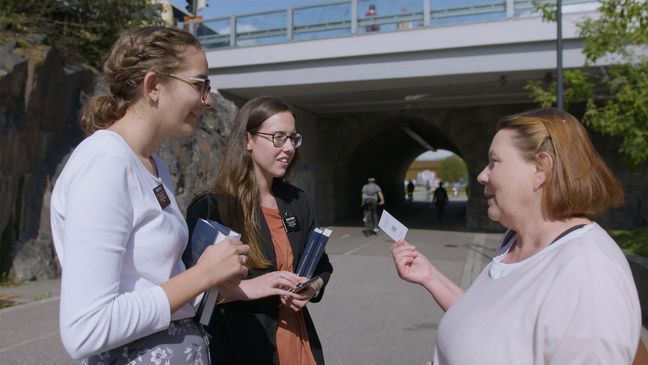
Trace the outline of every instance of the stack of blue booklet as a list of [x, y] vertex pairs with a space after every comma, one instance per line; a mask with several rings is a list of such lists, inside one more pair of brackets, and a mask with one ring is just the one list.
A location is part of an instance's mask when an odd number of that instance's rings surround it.
[[306, 247], [300, 258], [299, 262], [295, 271], [296, 274], [303, 277], [311, 278], [320, 259], [324, 251], [326, 244], [332, 233], [331, 229], [324, 229], [316, 228], [310, 233]]
[[217, 238], [219, 233], [226, 237], [228, 237], [232, 232], [236, 238], [241, 236], [234, 232], [230, 228], [218, 222], [207, 219], [198, 219], [192, 234], [191, 245], [191, 254], [192, 266], [196, 264], [198, 260], [208, 246], [217, 243]]
[[[229, 228], [215, 221], [206, 219], [199, 219], [196, 224], [192, 234], [191, 247], [191, 258], [194, 265], [209, 245], [216, 244], [229, 237], [238, 238], [241, 236]], [[216, 303], [218, 295], [218, 288], [212, 288], [203, 295], [203, 293], [196, 298], [194, 306], [199, 314], [199, 322], [204, 325], [208, 325]]]

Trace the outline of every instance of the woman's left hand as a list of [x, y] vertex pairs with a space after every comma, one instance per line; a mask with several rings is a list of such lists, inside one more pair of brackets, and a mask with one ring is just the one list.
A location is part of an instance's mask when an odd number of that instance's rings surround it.
[[293, 293], [293, 297], [287, 296], [281, 296], [281, 301], [282, 305], [289, 307], [292, 311], [298, 312], [316, 295], [323, 285], [323, 281], [321, 278], [314, 282], [301, 292], [297, 293]]
[[294, 288], [299, 284], [306, 280], [291, 272], [285, 271], [274, 271], [254, 278], [240, 281], [240, 283], [232, 282], [225, 283], [219, 287], [222, 297], [228, 301], [247, 300], [254, 300], [275, 295], [284, 296], [296, 296], [296, 294], [289, 292], [287, 288]]

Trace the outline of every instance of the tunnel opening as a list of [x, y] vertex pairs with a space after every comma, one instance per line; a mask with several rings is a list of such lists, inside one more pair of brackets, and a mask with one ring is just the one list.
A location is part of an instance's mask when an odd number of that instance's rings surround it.
[[[349, 132], [341, 154], [335, 166], [337, 171], [335, 184], [340, 190], [335, 194], [337, 213], [336, 224], [345, 225], [362, 226], [362, 200], [361, 187], [366, 184], [368, 178], [374, 178], [381, 189], [385, 198], [384, 208], [410, 228], [453, 230], [466, 230], [466, 207], [468, 199], [465, 193], [465, 187], [469, 177], [468, 169], [459, 149], [448, 134], [435, 122], [422, 118], [400, 115], [383, 116], [372, 120], [362, 120], [362, 129]], [[431, 201], [431, 197], [426, 201], [421, 198], [416, 201], [408, 201], [404, 181], [413, 162], [420, 156], [430, 150], [445, 150], [447, 157], [453, 156], [463, 166], [463, 176], [455, 180], [464, 185], [460, 190], [461, 198], [453, 196], [447, 210], [453, 218], [437, 222], [436, 217], [436, 208]], [[452, 196], [452, 185], [448, 185], [448, 197]]]
[[449, 150], [441, 149], [433, 151], [427, 151], [421, 154], [411, 161], [403, 179], [405, 203], [399, 210], [403, 211], [402, 215], [408, 219], [410, 223], [418, 227], [434, 229], [463, 230], [466, 224], [466, 205], [468, 198], [467, 191], [468, 171], [466, 163], [460, 156]]

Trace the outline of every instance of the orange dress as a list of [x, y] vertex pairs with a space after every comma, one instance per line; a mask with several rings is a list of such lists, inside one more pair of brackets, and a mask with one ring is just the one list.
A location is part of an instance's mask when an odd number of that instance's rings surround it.
[[[279, 362], [280, 365], [316, 365], [309, 342], [305, 319], [302, 311], [296, 312], [285, 306], [280, 305], [278, 327], [276, 333], [276, 344]], [[293, 256], [291, 246], [286, 233], [284, 229], [279, 210], [275, 208], [270, 208], [262, 207], [263, 214], [270, 230], [276, 255], [277, 270], [289, 271], [293, 272], [292, 261], [293, 263]]]

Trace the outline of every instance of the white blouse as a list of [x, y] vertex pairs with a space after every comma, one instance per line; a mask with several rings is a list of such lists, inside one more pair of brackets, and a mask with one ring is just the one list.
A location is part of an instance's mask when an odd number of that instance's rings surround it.
[[[171, 320], [192, 317], [193, 309], [189, 303], [171, 315], [169, 301], [160, 285], [186, 269], [180, 259], [188, 238], [187, 226], [174, 198], [172, 181], [167, 167], [157, 157], [153, 156], [160, 178], [153, 176], [144, 166], [120, 135], [106, 130], [100, 130], [84, 140], [73, 152], [54, 187], [51, 200], [51, 221], [54, 244], [62, 269], [60, 328], [62, 341], [71, 358], [80, 359], [125, 344], [168, 327]], [[161, 184], [171, 203], [163, 210], [153, 190]]]
[[570, 233], [528, 259], [516, 264], [503, 264], [496, 259], [485, 268], [472, 285], [444, 316], [438, 329], [435, 365], [508, 364], [522, 365], [527, 364], [631, 364], [637, 349], [641, 327], [641, 314], [637, 292], [627, 260], [618, 246], [601, 227], [594, 223]]

